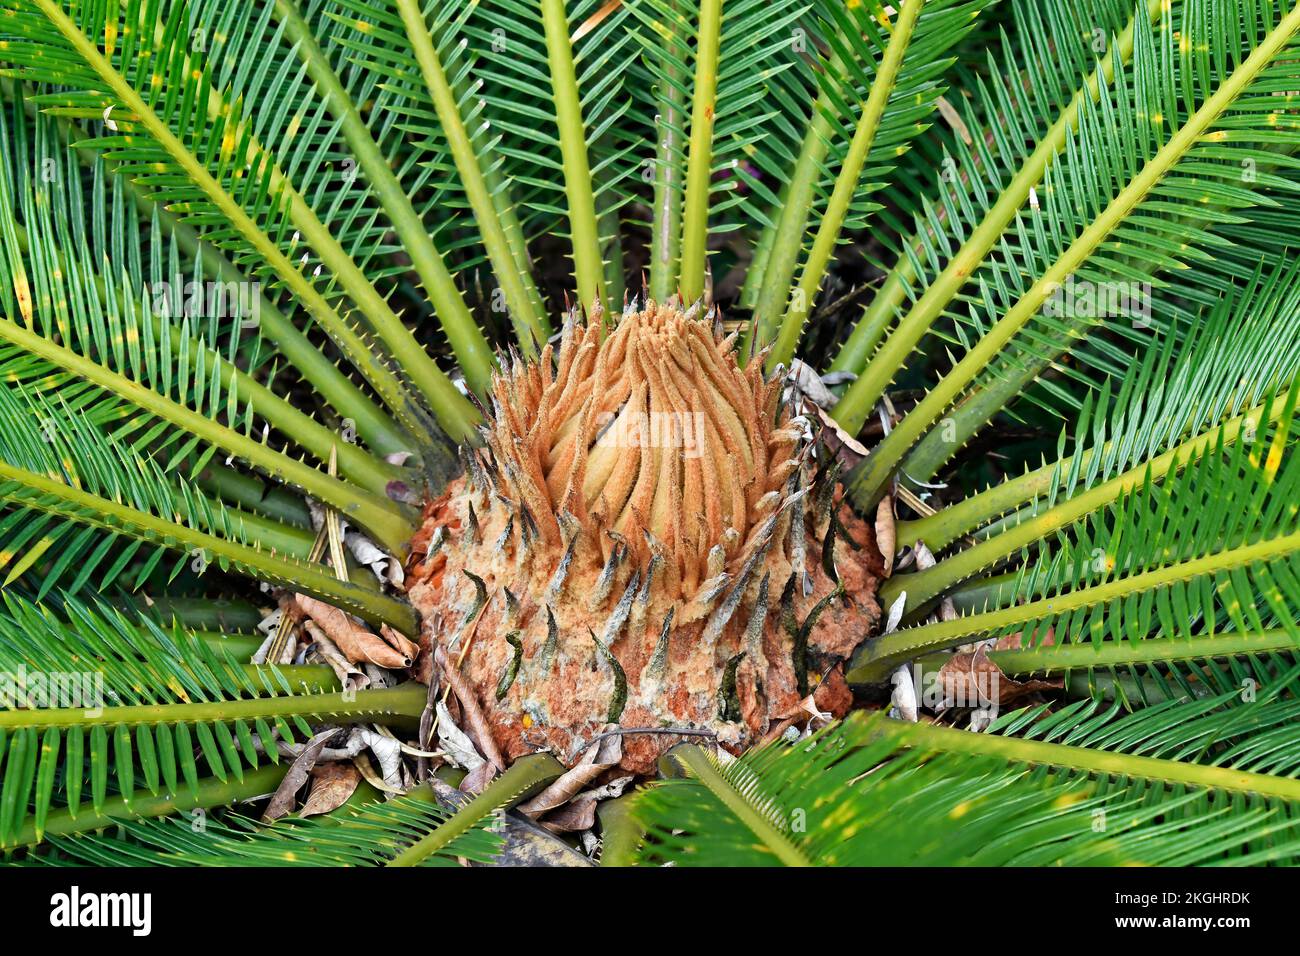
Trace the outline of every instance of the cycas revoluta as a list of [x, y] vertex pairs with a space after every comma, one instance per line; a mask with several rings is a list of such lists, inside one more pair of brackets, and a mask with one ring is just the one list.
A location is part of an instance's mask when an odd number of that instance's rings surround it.
[[[623, 737], [617, 762], [639, 772], [688, 735], [661, 765], [675, 781], [600, 808], [607, 861], [855, 862], [905, 846], [888, 808], [907, 803], [941, 836], [944, 806], [973, 789], [1007, 787], [1006, 803], [982, 803], [946, 862], [1254, 862], [1295, 859], [1296, 523], [1297, 266], [1285, 244], [1298, 226], [1300, 8], [1190, 0], [912, 0], [891, 6], [830, 0], [493, 0], [422, 4], [415, 0], [146, 0], [99, 4], [0, 0], [0, 565], [5, 571], [0, 670], [43, 676], [93, 661], [105, 707], [36, 706], [28, 683], [0, 710], [0, 843], [39, 859], [289, 862], [305, 840], [325, 863], [414, 863], [495, 857], [487, 819], [554, 779], [602, 733]], [[196, 845], [169, 814], [264, 795], [323, 724], [355, 727], [394, 759], [369, 779], [405, 790], [456, 718], [488, 759], [467, 783], [483, 792], [459, 810], [438, 777], [385, 804], [344, 807], [326, 821], [259, 826], [226, 811], [215, 839]], [[804, 734], [859, 703], [909, 716], [909, 667], [945, 668], [932, 718], [961, 674], [1038, 679], [1039, 696], [977, 733], [856, 715], [799, 747], [751, 745]], [[797, 806], [834, 807], [804, 840], [789, 814]], [[972, 838], [1016, 824], [1025, 826], [994, 855]], [[273, 606], [270, 666], [257, 626]], [[1090, 823], [1122, 807], [1120, 832]], [[925, 785], [948, 795], [921, 807]]]

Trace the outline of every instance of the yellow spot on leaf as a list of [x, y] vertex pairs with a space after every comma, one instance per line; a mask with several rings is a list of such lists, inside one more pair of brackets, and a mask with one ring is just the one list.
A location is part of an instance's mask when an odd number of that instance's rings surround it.
[[1282, 456], [1282, 450], [1275, 444], [1270, 448], [1265, 465], [1265, 472], [1268, 479], [1272, 480], [1275, 476], [1280, 465]]
[[15, 276], [15, 291], [20, 311], [26, 324], [31, 325], [33, 316], [30, 289], [25, 273], [20, 273]]

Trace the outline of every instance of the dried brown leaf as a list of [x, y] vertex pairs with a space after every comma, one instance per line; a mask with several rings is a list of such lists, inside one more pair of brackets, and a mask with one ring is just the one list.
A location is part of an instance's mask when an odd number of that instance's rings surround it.
[[869, 454], [865, 446], [841, 427], [826, 410], [816, 405], [812, 405], [822, 425], [821, 438], [829, 450], [838, 457], [843, 464], [846, 474]]
[[330, 812], [342, 805], [355, 791], [361, 780], [361, 774], [349, 763], [338, 761], [315, 766], [311, 772], [312, 784], [309, 794], [299, 815], [306, 817]]
[[1063, 685], [1063, 679], [1017, 681], [1006, 676], [988, 656], [986, 647], [982, 645], [973, 652], [953, 654], [941, 667], [938, 678], [945, 706], [981, 708], [994, 704], [1001, 706], [1041, 691], [1060, 689]]
[[496, 776], [499, 770], [489, 761], [485, 761], [463, 778], [460, 789], [465, 793], [471, 795], [478, 795]]
[[479, 750], [498, 772], [505, 769], [505, 762], [491, 732], [491, 728], [473, 691], [458, 668], [450, 665], [442, 648], [440, 646], [436, 652], [436, 661], [462, 708], [469, 731]]
[[875, 530], [877, 547], [884, 560], [884, 567], [883, 572], [885, 577], [891, 577], [894, 564], [896, 545], [896, 529], [894, 509], [894, 502], [892, 496], [886, 495], [877, 505], [875, 520]]
[[309, 775], [326, 743], [338, 733], [338, 728], [331, 728], [312, 737], [292, 764], [266, 807], [262, 818], [263, 822], [271, 822], [291, 812], [294, 806], [297, 792], [307, 782]]
[[367, 662], [389, 669], [401, 669], [409, 666], [411, 660], [361, 625], [343, 611], [303, 594], [296, 594], [295, 600], [300, 610], [314, 621], [335, 644], [348, 660], [354, 663]]
[[962, 139], [967, 146], [971, 145], [973, 141], [969, 130], [961, 116], [948, 100], [940, 96], [937, 101], [937, 106], [941, 115], [948, 124]]
[[[538, 795], [517, 808], [523, 814], [535, 819], [566, 804], [609, 768], [618, 764], [622, 759], [622, 741], [619, 735], [605, 736], [589, 747], [577, 764], [563, 774]], [[615, 725], [609, 725], [606, 729], [610, 729]]]
[[580, 832], [591, 828], [595, 822], [598, 799], [590, 794], [582, 794], [567, 805], [553, 813], [541, 822], [546, 829], [554, 833], [565, 833]]
[[395, 650], [413, 662], [418, 659], [420, 652], [420, 646], [402, 635], [387, 624], [382, 624], [379, 635]]

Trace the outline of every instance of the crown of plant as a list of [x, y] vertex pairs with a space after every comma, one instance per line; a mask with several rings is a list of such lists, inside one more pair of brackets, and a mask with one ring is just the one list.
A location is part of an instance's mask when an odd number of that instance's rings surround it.
[[[454, 658], [473, 639], [464, 667], [487, 704], [499, 745], [511, 757], [544, 744], [572, 757], [608, 722], [646, 730], [667, 726], [714, 730], [732, 746], [760, 738], [811, 691], [807, 660], [844, 661], [879, 618], [873, 595], [881, 568], [870, 534], [849, 514], [839, 517], [834, 466], [814, 470], [805, 421], [782, 400], [783, 375], [765, 375], [761, 361], [738, 365], [734, 335], [724, 337], [712, 314], [648, 302], [607, 330], [598, 311], [589, 323], [570, 312], [556, 356], [549, 344], [535, 361], [514, 360], [494, 380], [481, 449], [463, 449], [466, 473], [434, 507], [425, 534], [440, 545], [415, 571], [411, 599], [424, 615], [426, 632]], [[623, 766], [645, 771], [672, 734], [629, 742]], [[842, 692], [824, 692], [827, 708], [841, 713], [848, 701]], [[861, 538], [834, 546], [847, 520]]]
[[[542, 824], [586, 827], [618, 770], [587, 765], [620, 740], [622, 770], [644, 771], [688, 730], [698, 737], [659, 765], [683, 778], [638, 791], [597, 826], [606, 862], [632, 855], [651, 862], [969, 860], [1293, 861], [1300, 855], [1300, 533], [1299, 529], [1300, 266], [1290, 242], [1300, 227], [1300, 4], [1175, 0], [162, 0], [146, 3], [0, 0], [0, 674], [87, 671], [103, 679], [102, 709], [12, 701], [0, 685], [0, 849], [80, 859], [383, 862], [492, 857], [500, 844], [477, 824], [568, 769]], [[324, 728], [342, 728], [320, 759], [365, 748], [386, 790], [426, 789], [321, 825], [238, 826], [199, 848], [184, 819], [144, 827], [137, 817], [230, 805], [298, 784], [294, 754]], [[1001, 687], [987, 734], [938, 725], [968, 716], [948, 690], [984, 675]], [[432, 806], [447, 760], [481, 793], [453, 817]], [[611, 323], [594, 304], [618, 302], [643, 266], [648, 303]], [[749, 750], [730, 766], [708, 737], [735, 751], [794, 732], [799, 747]], [[814, 732], [851, 702], [878, 714]], [[552, 348], [553, 319], [566, 295], [579, 304]], [[714, 306], [741, 322], [736, 346], [716, 329]], [[1103, 806], [1120, 807], [1103, 833], [1079, 822]]]

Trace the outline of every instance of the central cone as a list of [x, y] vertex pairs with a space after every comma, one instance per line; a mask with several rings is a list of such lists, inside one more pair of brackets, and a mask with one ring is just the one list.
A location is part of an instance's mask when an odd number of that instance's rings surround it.
[[[482, 448], [463, 451], [467, 471], [428, 507], [424, 528], [414, 543], [410, 598], [422, 615], [424, 643], [441, 647], [450, 668], [459, 665], [489, 724], [496, 745], [508, 759], [543, 748], [571, 763], [608, 724], [643, 730], [682, 727], [714, 732], [723, 744], [738, 750], [764, 737], [814, 690], [818, 709], [840, 715], [851, 699], [835, 668], [879, 623], [875, 594], [883, 565], [871, 532], [841, 501], [833, 467], [815, 462], [805, 437], [806, 425], [781, 401], [782, 381], [764, 379], [761, 360], [738, 366], [733, 341], [707, 320], [651, 302], [605, 335], [601, 323], [568, 318], [557, 355], [549, 344], [535, 363], [516, 360], [495, 378]], [[680, 735], [640, 733], [624, 737], [622, 769], [645, 773]]]

